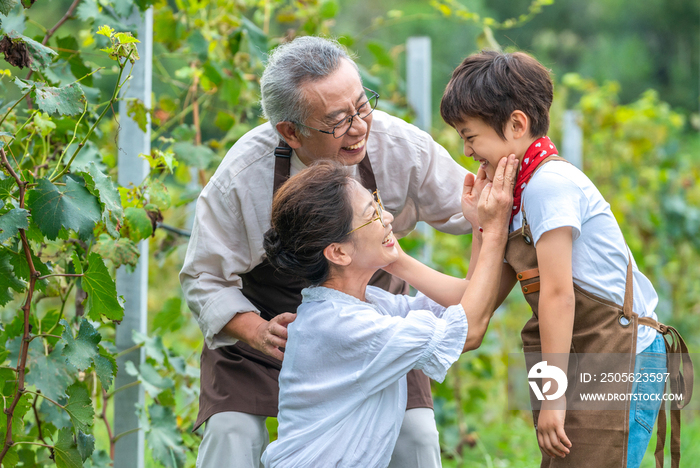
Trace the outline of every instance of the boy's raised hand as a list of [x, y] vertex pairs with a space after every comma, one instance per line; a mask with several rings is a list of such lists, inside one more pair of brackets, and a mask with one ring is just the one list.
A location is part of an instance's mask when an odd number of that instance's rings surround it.
[[478, 216], [481, 226], [485, 233], [490, 231], [497, 233], [507, 234], [507, 226], [512, 211], [513, 201], [513, 189], [515, 181], [518, 161], [512, 153], [510, 156], [502, 158], [499, 163], [495, 173], [493, 182], [486, 185], [481, 194], [478, 204]]

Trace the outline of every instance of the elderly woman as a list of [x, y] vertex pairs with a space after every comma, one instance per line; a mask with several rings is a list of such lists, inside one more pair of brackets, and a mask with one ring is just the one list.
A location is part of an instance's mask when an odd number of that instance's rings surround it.
[[[266, 232], [264, 244], [269, 261], [280, 270], [303, 277], [316, 286], [304, 289], [296, 320], [288, 326], [288, 340], [280, 377], [278, 440], [269, 445], [261, 458], [265, 467], [387, 467], [399, 433], [406, 405], [406, 374], [412, 369], [420, 369], [433, 379], [442, 382], [450, 365], [465, 351], [479, 347], [495, 305], [511, 207], [516, 162], [514, 156], [500, 161], [493, 184], [486, 185], [477, 201], [473, 175], [468, 174], [462, 199], [465, 217], [480, 226], [482, 240], [478, 264], [467, 281], [440, 274], [403, 253], [392, 233], [393, 216], [383, 209], [378, 193], [372, 194], [353, 178], [346, 167], [330, 162], [317, 163], [290, 179], [274, 196], [270, 231]], [[382, 268], [403, 279], [422, 293], [415, 297], [391, 294], [367, 284], [374, 273]]]

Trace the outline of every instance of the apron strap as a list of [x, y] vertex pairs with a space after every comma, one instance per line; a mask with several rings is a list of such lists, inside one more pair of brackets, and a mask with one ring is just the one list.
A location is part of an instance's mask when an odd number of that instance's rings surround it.
[[368, 153], [367, 152], [362, 160], [358, 165], [359, 172], [361, 180], [363, 186], [368, 189], [372, 192], [374, 192], [378, 189], [375, 177], [371, 164]]
[[280, 141], [274, 152], [275, 158], [274, 180], [273, 185], [273, 195], [290, 176], [292, 148], [283, 140]]
[[632, 321], [633, 305], [633, 279], [632, 262], [631, 255], [628, 248], [628, 263], [626, 276], [625, 295], [624, 293], [623, 311], [624, 317], [630, 322]]
[[[292, 148], [283, 140], [280, 141], [274, 151], [275, 159], [275, 163], [273, 189], [273, 195], [290, 176]], [[377, 186], [376, 179], [367, 153], [358, 166], [361, 182], [363, 186], [373, 192], [377, 190]]]
[[[663, 334], [666, 348], [670, 390], [672, 394], [682, 394], [684, 398], [682, 407], [678, 401], [674, 400], [671, 404], [671, 442], [670, 446], [671, 458], [671, 468], [679, 468], [680, 459], [681, 419], [681, 409], [691, 401], [693, 391], [694, 373], [693, 365], [689, 355], [687, 346], [680, 334], [674, 327], [667, 326], [647, 317], [638, 319], [639, 324], [651, 327]], [[664, 449], [667, 426], [665, 403], [663, 401], [658, 412], [657, 443], [655, 452], [656, 468], [663, 468], [664, 462]], [[666, 389], [664, 384], [664, 394]]]

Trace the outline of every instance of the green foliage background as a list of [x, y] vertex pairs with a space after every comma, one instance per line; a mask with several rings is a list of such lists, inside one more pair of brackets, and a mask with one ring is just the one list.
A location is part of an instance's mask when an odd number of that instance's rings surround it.
[[[29, 46], [32, 73], [2, 62], [0, 73], [0, 147], [8, 156], [0, 177], [0, 359], [4, 410], [17, 398], [9, 440], [6, 417], [0, 418], [0, 438], [14, 442], [3, 459], [3, 466], [109, 466], [119, 434], [112, 433], [115, 360], [114, 330], [122, 312], [113, 282], [115, 267], [130, 268], [138, 258], [137, 242], [150, 241], [149, 334], [133, 338], [146, 351], [147, 363], [124, 367], [146, 388], [147, 405], [137, 409], [147, 441], [147, 466], [194, 466], [200, 434], [191, 432], [197, 409], [201, 334], [182, 299], [177, 278], [188, 239], [160, 226], [159, 221], [187, 231], [192, 215], [192, 203], [228, 149], [245, 132], [261, 123], [258, 82], [267, 50], [300, 34], [334, 35], [356, 55], [366, 84], [381, 93], [380, 107], [409, 120], [413, 117], [405, 102], [404, 41], [410, 35], [430, 35], [433, 40], [433, 101], [436, 105], [450, 73], [463, 57], [485, 46], [529, 51], [553, 69], [557, 88], [550, 135], [560, 142], [562, 110], [579, 109], [584, 131], [584, 169], [611, 204], [640, 268], [652, 280], [660, 296], [659, 319], [678, 327], [693, 351], [700, 350], [700, 241], [700, 213], [698, 113], [698, 4], [682, 1], [635, 4], [624, 0], [560, 1], [405, 0], [359, 1], [215, 0], [56, 0], [48, 4], [0, 0], [1, 35]], [[529, 414], [507, 410], [507, 355], [520, 350], [519, 330], [530, 314], [522, 297], [513, 293], [495, 316], [482, 348], [461, 358], [444, 383], [433, 387], [445, 466], [537, 467], [539, 454]], [[126, 84], [134, 53], [125, 18], [154, 4], [153, 106], [150, 110], [137, 100], [128, 101], [128, 115], [144, 126], [152, 121], [151, 175], [138, 186], [121, 187], [116, 184], [119, 118], [114, 112], [118, 90]], [[465, 275], [471, 238], [436, 234], [431, 240], [434, 266], [452, 275]], [[690, 411], [684, 416], [683, 457], [691, 463], [700, 456], [700, 418]], [[459, 138], [435, 116], [433, 134], [463, 166], [477, 168], [461, 154]], [[406, 250], [419, 255], [427, 242], [415, 232], [401, 241]], [[26, 386], [18, 386], [23, 338], [31, 339], [26, 348]], [[53, 31], [54, 24], [73, 7], [69, 20]], [[276, 421], [268, 420], [274, 438]], [[649, 454], [643, 466], [652, 466]]]

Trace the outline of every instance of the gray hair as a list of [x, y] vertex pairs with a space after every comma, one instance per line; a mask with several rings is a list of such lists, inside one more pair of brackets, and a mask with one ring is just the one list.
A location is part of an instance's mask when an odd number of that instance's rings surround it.
[[[304, 123], [312, 111], [306, 103], [301, 87], [308, 82], [318, 81], [330, 75], [339, 68], [341, 59], [346, 59], [359, 71], [357, 66], [347, 53], [337, 41], [319, 37], [309, 36], [299, 37], [288, 43], [280, 45], [269, 54], [266, 68], [261, 79], [261, 105], [263, 114], [270, 122], [275, 129], [279, 122], [287, 121], [295, 123]], [[301, 126], [297, 126], [298, 131], [304, 136], [308, 136], [309, 132], [307, 128]]]

